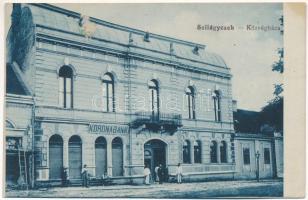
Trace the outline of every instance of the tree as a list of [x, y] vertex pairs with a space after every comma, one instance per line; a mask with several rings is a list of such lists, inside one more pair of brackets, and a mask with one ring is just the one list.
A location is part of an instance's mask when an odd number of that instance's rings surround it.
[[[263, 107], [260, 113], [260, 120], [261, 124], [267, 124], [273, 127], [275, 131], [283, 132], [283, 98], [282, 94], [283, 90], [283, 85], [284, 84], [280, 83], [274, 85], [274, 93], [273, 91], [274, 96], [275, 96], [273, 100], [269, 101], [267, 105]], [[283, 47], [278, 49], [279, 60], [275, 62], [272, 66], [272, 71], [277, 72], [281, 74], [284, 72], [284, 51]], [[282, 15], [279, 19], [281, 28], [281, 30], [280, 34], [283, 35], [283, 17]]]

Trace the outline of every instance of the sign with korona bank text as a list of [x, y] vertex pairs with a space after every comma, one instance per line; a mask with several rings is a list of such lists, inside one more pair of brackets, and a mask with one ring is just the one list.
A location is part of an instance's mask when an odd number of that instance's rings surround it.
[[128, 133], [129, 129], [129, 127], [124, 125], [116, 125], [106, 124], [90, 123], [89, 126], [89, 132], [93, 133], [97, 133], [97, 134], [101, 133], [114, 134], [123, 134]]

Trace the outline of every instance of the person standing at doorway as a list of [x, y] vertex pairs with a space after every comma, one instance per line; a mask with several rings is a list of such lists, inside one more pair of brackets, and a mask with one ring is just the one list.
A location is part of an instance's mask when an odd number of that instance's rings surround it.
[[88, 171], [86, 163], [83, 167], [81, 172], [82, 176], [82, 183], [83, 187], [87, 187], [88, 188], [89, 187], [88, 182], [88, 177], [89, 179], [88, 175], [89, 177]]
[[182, 168], [181, 163], [178, 163], [178, 165], [176, 169], [177, 183], [180, 183], [178, 184], [182, 183]]
[[163, 183], [164, 174], [164, 170], [162, 166], [162, 164], [160, 164], [158, 170], [158, 171], [159, 184], [161, 184]]
[[69, 177], [68, 168], [66, 167], [64, 167], [62, 173], [62, 185], [63, 187], [67, 187], [69, 183]]
[[144, 173], [145, 183], [146, 185], [150, 185], [150, 176], [151, 174], [150, 170], [147, 165], [146, 165], [144, 169]]
[[159, 166], [157, 165], [154, 170], [155, 172], [155, 182], [158, 182], [159, 180], [158, 176], [158, 172]]

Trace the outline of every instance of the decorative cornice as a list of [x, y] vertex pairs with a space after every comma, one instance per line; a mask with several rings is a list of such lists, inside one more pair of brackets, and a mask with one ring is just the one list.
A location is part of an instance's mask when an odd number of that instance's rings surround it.
[[[88, 44], [60, 38], [48, 35], [46, 35], [39, 33], [41, 34], [37, 34], [37, 39], [51, 42], [55, 42], [60, 44], [78, 47], [79, 48], [83, 48], [96, 51], [101, 51], [105, 53], [112, 54], [116, 55], [117, 56], [129, 57], [144, 60], [151, 62], [155, 62], [167, 65], [176, 66], [176, 67], [185, 69], [194, 70], [198, 72], [203, 72], [219, 76], [231, 78], [232, 76], [231, 74], [222, 72], [215, 71], [198, 67], [192, 66], [191, 65], [189, 69], [183, 66], [188, 66], [188, 64], [184, 64], [179, 61], [171, 60], [173, 59], [158, 58], [150, 56], [143, 54], [136, 53], [125, 51], [118, 50], [110, 48], [102, 47], [96, 45]], [[229, 72], [229, 69], [203, 62], [200, 62], [200, 64], [203, 64], [224, 69]], [[180, 57], [177, 58], [193, 62], [192, 60]]]
[[[103, 26], [123, 31], [130, 33], [133, 33], [139, 35], [144, 35], [148, 32], [128, 27], [116, 24], [99, 19], [91, 17], [88, 17], [90, 21]], [[185, 45], [192, 47], [196, 47], [196, 46], [201, 49], [203, 49], [207, 46], [200, 44], [196, 43], [178, 39], [160, 35], [158, 34], [151, 33], [151, 38], [154, 38], [165, 41]], [[68, 10], [58, 7], [48, 4], [37, 4], [31, 3], [30, 5], [43, 8], [46, 9], [56, 12], [79, 19], [82, 15], [79, 13]]]

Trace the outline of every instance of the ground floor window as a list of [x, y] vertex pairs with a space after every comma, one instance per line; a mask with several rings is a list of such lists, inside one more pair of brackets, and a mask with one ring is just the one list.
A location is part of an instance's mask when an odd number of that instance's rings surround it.
[[250, 149], [248, 148], [244, 148], [243, 151], [243, 157], [244, 165], [249, 165], [250, 163]]
[[189, 163], [191, 162], [190, 153], [190, 142], [187, 140], [185, 140], [183, 144], [183, 163]]
[[270, 149], [268, 148], [264, 148], [264, 164], [270, 164]]
[[227, 163], [227, 143], [224, 141], [222, 141], [220, 147], [220, 155], [221, 163]]
[[201, 163], [201, 142], [199, 141], [195, 141], [194, 146], [194, 162], [197, 163]]
[[217, 157], [217, 143], [216, 141], [212, 141], [210, 147], [210, 157], [211, 163], [216, 163], [218, 162]]

